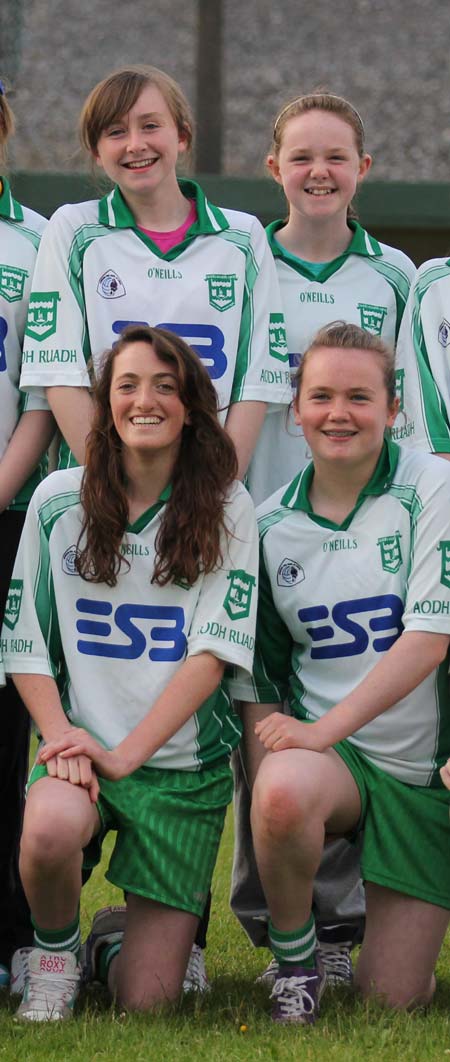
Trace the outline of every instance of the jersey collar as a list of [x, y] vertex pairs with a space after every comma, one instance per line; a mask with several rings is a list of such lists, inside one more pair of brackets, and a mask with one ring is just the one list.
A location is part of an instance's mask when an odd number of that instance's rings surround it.
[[[197, 216], [196, 221], [189, 229], [186, 237], [187, 241], [199, 235], [209, 235], [229, 229], [229, 223], [220, 209], [209, 202], [198, 184], [191, 180], [179, 179], [178, 184], [184, 196], [195, 201]], [[135, 219], [119, 189], [116, 185], [113, 190], [99, 201], [99, 223], [112, 228], [129, 228], [136, 229]]]
[[12, 196], [9, 183], [5, 177], [0, 177], [0, 216], [14, 221], [24, 221], [24, 216], [23, 211], [21, 206]]
[[281, 504], [289, 508], [302, 511], [308, 514], [314, 522], [324, 527], [345, 530], [349, 527], [354, 516], [365, 500], [367, 496], [379, 496], [386, 492], [390, 489], [396, 470], [400, 453], [399, 446], [386, 436], [376, 467], [369, 481], [360, 492], [355, 506], [341, 525], [335, 523], [313, 512], [309, 498], [309, 493], [314, 473], [314, 465], [311, 461], [290, 484], [281, 499]]
[[150, 508], [143, 512], [137, 520], [133, 524], [128, 524], [126, 530], [131, 533], [138, 534], [151, 522], [171, 496], [172, 488], [171, 484], [168, 484], [161, 493], [156, 503], [153, 504]]
[[329, 279], [342, 265], [351, 254], [369, 258], [382, 256], [383, 252], [381, 246], [376, 239], [368, 234], [355, 219], [348, 222], [349, 226], [353, 233], [352, 238], [349, 245], [342, 255], [330, 262], [324, 264], [323, 269], [317, 273], [311, 270], [295, 256], [282, 247], [276, 238], [276, 232], [286, 223], [281, 220], [276, 220], [267, 226], [266, 231], [273, 256], [283, 261], [307, 279], [321, 283]]

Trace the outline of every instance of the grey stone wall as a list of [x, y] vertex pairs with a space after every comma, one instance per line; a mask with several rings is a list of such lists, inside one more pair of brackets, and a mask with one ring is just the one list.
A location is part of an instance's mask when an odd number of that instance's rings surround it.
[[[273, 118], [279, 106], [290, 96], [324, 83], [333, 91], [346, 95], [362, 113], [367, 129], [367, 146], [376, 159], [372, 175], [378, 179], [446, 180], [450, 169], [450, 83], [449, 70], [450, 4], [441, 0], [342, 0], [306, 2], [302, 0], [224, 0], [224, 79], [225, 95], [223, 171], [235, 175], [261, 175]], [[91, 86], [113, 68], [126, 62], [151, 62], [175, 76], [194, 103], [197, 11], [197, 0], [114, 3], [109, 0], [2, 0], [0, 7], [0, 71], [11, 80], [18, 130], [10, 156], [13, 168], [68, 171], [83, 168], [83, 159], [77, 152], [76, 122], [80, 107]]]

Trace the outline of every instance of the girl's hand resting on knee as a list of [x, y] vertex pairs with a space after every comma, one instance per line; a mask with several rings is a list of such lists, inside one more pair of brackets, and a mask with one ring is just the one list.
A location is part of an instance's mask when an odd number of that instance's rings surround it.
[[305, 723], [280, 712], [273, 712], [255, 725], [255, 734], [267, 750], [274, 751], [279, 751], [291, 748], [299, 748], [322, 752], [328, 747], [321, 734], [321, 729], [318, 722], [312, 723]]
[[92, 767], [91, 760], [85, 755], [77, 755], [63, 758], [58, 755], [53, 755], [49, 754], [48, 758], [43, 759], [39, 752], [38, 762], [46, 764], [48, 776], [68, 781], [72, 784], [80, 786], [88, 790], [89, 796], [92, 803], [97, 801], [99, 793], [99, 785], [97, 777]]
[[[60, 765], [59, 769], [64, 771], [64, 764], [71, 763], [72, 759], [79, 760], [87, 760], [92, 763], [99, 775], [110, 780], [116, 780], [123, 777], [127, 772], [123, 768], [116, 750], [109, 750], [100, 745], [84, 728], [71, 727], [58, 739], [45, 744], [39, 753], [37, 762], [49, 765], [49, 761], [55, 759]], [[62, 777], [58, 770], [57, 777]], [[84, 784], [80, 782], [74, 784]]]

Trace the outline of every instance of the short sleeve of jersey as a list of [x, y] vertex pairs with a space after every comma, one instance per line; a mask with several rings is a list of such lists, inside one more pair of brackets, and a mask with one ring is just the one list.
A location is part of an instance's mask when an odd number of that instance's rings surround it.
[[188, 657], [206, 651], [227, 662], [251, 672], [253, 660], [258, 589], [258, 542], [256, 520], [253, 504], [245, 488], [240, 484], [236, 484], [226, 508], [226, 520], [230, 533], [227, 537], [223, 536], [222, 547], [223, 562], [220, 568], [205, 576], [188, 638]]
[[230, 399], [231, 403], [247, 400], [262, 401], [277, 405], [290, 403], [291, 397], [289, 362], [285, 325], [278, 279], [275, 265], [264, 230], [255, 217], [252, 221], [249, 245], [247, 249], [246, 281], [235, 370]]
[[398, 339], [396, 365], [397, 392], [400, 403], [399, 411], [392, 434], [396, 441], [421, 450], [450, 453], [450, 364], [448, 353], [450, 346], [450, 313], [448, 308], [450, 293], [450, 262], [437, 259], [424, 264], [418, 271], [410, 292]]
[[35, 491], [29, 506], [15, 563], [4, 614], [2, 634], [2, 645], [5, 670], [10, 673], [26, 673], [47, 675], [56, 679], [62, 658], [58, 621], [52, 588], [52, 581], [48, 541], [39, 519], [39, 505], [45, 483]]
[[[57, 210], [48, 225], [42, 238], [36, 262], [26, 324], [20, 386], [25, 390], [55, 386], [89, 386], [89, 379], [86, 367], [86, 361], [89, 354], [89, 340], [86, 323], [80, 261], [77, 252], [77, 234], [71, 213], [74, 208], [67, 206]], [[82, 226], [81, 213], [78, 208], [78, 224]]]
[[[411, 543], [412, 547], [410, 572], [407, 584], [403, 623], [405, 630], [421, 630], [450, 635], [450, 468], [446, 460], [430, 456], [416, 480], [416, 489], [410, 496]], [[415, 455], [411, 453], [410, 460], [412, 465]], [[403, 478], [408, 479], [407, 474], [403, 473]], [[406, 460], [405, 471], [409, 467]]]
[[240, 671], [229, 685], [234, 697], [241, 700], [264, 703], [273, 703], [282, 702], [287, 696], [291, 662], [292, 639], [289, 632], [276, 609], [273, 599], [269, 576], [265, 563], [263, 542], [260, 544], [259, 589], [255, 655], [253, 672], [251, 677]]

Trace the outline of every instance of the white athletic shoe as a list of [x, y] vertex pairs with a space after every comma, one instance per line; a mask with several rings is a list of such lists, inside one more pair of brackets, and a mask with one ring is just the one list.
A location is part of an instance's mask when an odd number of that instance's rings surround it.
[[353, 983], [353, 970], [350, 945], [346, 942], [334, 943], [328, 943], [320, 942], [318, 948], [321, 962], [326, 974], [327, 984], [332, 987], [351, 986]]
[[205, 965], [204, 954], [202, 948], [194, 942], [192, 947], [183, 983], [183, 991], [185, 994], [194, 992], [204, 994], [210, 991], [211, 987], [208, 980]]
[[10, 994], [24, 995], [23, 994], [28, 976], [28, 967], [29, 957], [33, 949], [27, 946], [17, 949], [14, 953], [11, 961], [10, 984]]
[[256, 983], [262, 983], [268, 987], [272, 988], [278, 975], [279, 967], [278, 961], [273, 956], [267, 967], [256, 979]]
[[65, 1020], [72, 1017], [74, 1004], [78, 994], [81, 980], [81, 969], [73, 952], [64, 951], [59, 953], [33, 948], [28, 958], [28, 974], [22, 1001], [16, 1013], [16, 1019], [25, 1021], [36, 1022]]

